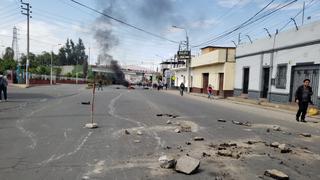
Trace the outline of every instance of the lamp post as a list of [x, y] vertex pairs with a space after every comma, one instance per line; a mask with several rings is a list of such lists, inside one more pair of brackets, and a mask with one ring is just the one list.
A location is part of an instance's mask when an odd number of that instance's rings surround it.
[[53, 48], [57, 46], [60, 46], [62, 44], [56, 44], [58, 45], [53, 45], [51, 49], [52, 50], [51, 53], [51, 61], [50, 76], [50, 85], [53, 85]]
[[[191, 66], [191, 52], [190, 54], [190, 58], [186, 59], [187, 76], [188, 81], [187, 92], [190, 93], [191, 85], [191, 68], [190, 70]], [[185, 31], [186, 37], [186, 50], [189, 51], [189, 40], [187, 32], [188, 31], [184, 28], [173, 25], [172, 27], [175, 28], [179, 29], [183, 29]]]

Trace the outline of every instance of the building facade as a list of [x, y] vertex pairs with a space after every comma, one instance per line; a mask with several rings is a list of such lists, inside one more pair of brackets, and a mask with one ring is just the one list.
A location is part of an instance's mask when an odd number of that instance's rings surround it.
[[270, 102], [287, 103], [294, 102], [294, 97], [295, 91], [299, 85], [302, 85], [304, 79], [310, 79], [314, 94], [312, 98], [313, 102], [317, 105], [320, 106], [319, 95], [320, 97], [319, 84], [320, 54], [320, 22], [316, 22], [299, 28], [276, 34], [269, 38], [258, 40], [250, 44], [245, 44], [237, 46], [236, 59], [236, 70], [234, 90], [234, 95], [237, 96], [243, 95], [253, 99], [262, 98], [267, 98]]
[[214, 90], [214, 94], [219, 96], [226, 97], [233, 95], [234, 84], [235, 52], [235, 48], [231, 47], [225, 47], [209, 46], [201, 49], [201, 55], [196, 57], [192, 58], [191, 63], [191, 92], [202, 93], [207, 93], [207, 86], [212, 85]]

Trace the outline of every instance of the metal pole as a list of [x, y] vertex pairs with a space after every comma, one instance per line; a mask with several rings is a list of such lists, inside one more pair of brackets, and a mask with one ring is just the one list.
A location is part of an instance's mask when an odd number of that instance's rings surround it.
[[95, 93], [95, 83], [96, 85], [95, 80], [95, 72], [93, 72], [94, 77], [93, 82], [93, 87], [92, 98], [91, 113], [91, 122], [93, 125], [93, 121], [94, 107]]
[[273, 70], [274, 54], [275, 50], [274, 52], [276, 37], [278, 33], [278, 30], [277, 30], [274, 36], [273, 43], [272, 52], [270, 60], [270, 64], [269, 79], [268, 94], [267, 98], [270, 103], [271, 101], [271, 90], [272, 92], [271, 83]]
[[52, 47], [51, 56], [51, 62], [50, 75], [50, 85], [54, 84], [53, 83], [52, 80], [53, 82], [53, 49]]
[[26, 71], [26, 85], [29, 86], [29, 62], [30, 64], [29, 59], [29, 50], [30, 46], [29, 39], [29, 16], [30, 18], [29, 9], [29, 3], [25, 3], [27, 4], [27, 56]]

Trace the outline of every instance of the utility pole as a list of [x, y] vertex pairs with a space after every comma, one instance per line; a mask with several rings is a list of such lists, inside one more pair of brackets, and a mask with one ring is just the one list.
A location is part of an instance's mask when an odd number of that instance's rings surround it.
[[33, 7], [28, 3], [26, 3], [21, 0], [21, 10], [22, 8], [21, 13], [26, 16], [27, 16], [27, 54], [26, 71], [26, 85], [29, 86], [29, 62], [30, 64], [29, 59], [29, 52], [30, 48], [29, 39], [29, 19], [33, 17], [29, 15], [33, 12], [29, 10]]
[[302, 17], [302, 26], [304, 24], [304, 20], [305, 8], [305, 0], [303, 3]]
[[58, 45], [53, 45], [51, 51], [52, 49], [51, 54], [51, 60], [50, 75], [50, 85], [53, 85], [53, 49], [55, 46], [59, 46], [62, 44], [56, 44]]

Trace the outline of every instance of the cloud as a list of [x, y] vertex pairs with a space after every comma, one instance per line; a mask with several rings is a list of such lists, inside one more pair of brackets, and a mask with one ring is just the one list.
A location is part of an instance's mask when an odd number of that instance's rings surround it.
[[204, 19], [196, 21], [195, 21], [190, 24], [191, 27], [194, 28], [203, 28], [203, 29], [211, 27], [213, 25], [218, 23], [216, 20], [212, 19]]
[[241, 7], [251, 2], [253, 0], [218, 0], [217, 3], [219, 5], [226, 8], [231, 8], [235, 6], [240, 7]]

